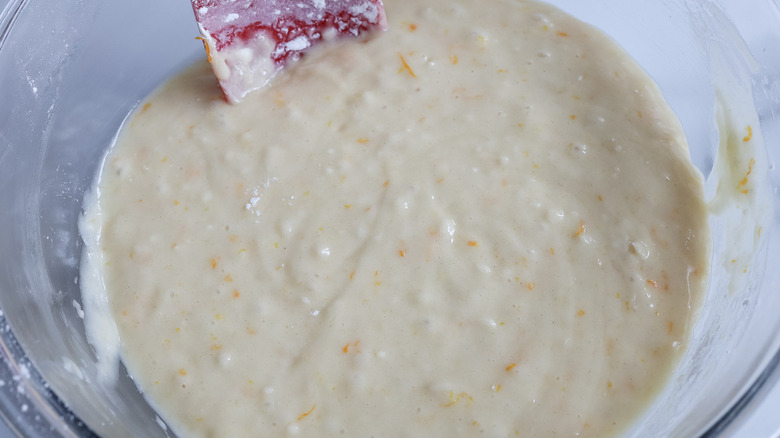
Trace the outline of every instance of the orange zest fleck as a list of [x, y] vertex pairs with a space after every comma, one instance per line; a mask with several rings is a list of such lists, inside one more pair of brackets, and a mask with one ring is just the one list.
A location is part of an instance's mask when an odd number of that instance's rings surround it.
[[454, 65], [457, 65], [458, 63], [458, 56], [456, 55], [451, 55], [449, 58], [450, 62]]
[[350, 352], [350, 347], [353, 347], [353, 352], [357, 353], [361, 352], [359, 348], [360, 340], [354, 341], [356, 342], [346, 344], [342, 349], [342, 352], [346, 354]]
[[535, 288], [535, 284], [534, 282], [531, 282], [527, 283], [527, 289], [530, 291], [534, 289]]
[[746, 136], [743, 138], [743, 142], [749, 142], [752, 138], [753, 133], [752, 131], [752, 127], [749, 125], [747, 125], [747, 129], [746, 127], [747, 132]]
[[238, 299], [240, 296], [240, 292], [238, 290], [234, 290], [232, 295], [234, 299]]
[[416, 78], [417, 77], [401, 53], [399, 52], [398, 54], [400, 59], [402, 63], [402, 68], [400, 68], [398, 72], [400, 73], [404, 71], [404, 69], [408, 71], [408, 72], [411, 76]]
[[[752, 172], [752, 168], [755, 164], [755, 159], [753, 158], [752, 157], [749, 163], [748, 170], [745, 176], [739, 183], [738, 188], [741, 188], [747, 185], [748, 181], [748, 178]], [[747, 194], [749, 189], [745, 188], [741, 190], [741, 193], [746, 194]]]
[[517, 364], [515, 363], [511, 363], [511, 364], [505, 367], [506, 372], [507, 371], [510, 371], [515, 368]]
[[648, 285], [652, 286], [654, 288], [658, 288], [658, 286], [657, 282], [649, 279], [646, 281]]
[[576, 118], [576, 115], [570, 115], [570, 119], [573, 120], [577, 119]]
[[364, 144], [369, 142], [369, 139], [364, 137], [362, 137], [357, 139], [357, 142], [361, 144]]
[[183, 368], [182, 367], [179, 371], [179, 374], [183, 376], [186, 376], [187, 374], [186, 370]]
[[479, 246], [478, 245], [478, 242], [476, 241], [468, 241], [468, 246], [475, 247]]
[[207, 58], [210, 64], [212, 62], [212, 58], [209, 46], [207, 42], [204, 38], [200, 37], [196, 37], [196, 39], [201, 40], [202, 44], [203, 43], [207, 56]]
[[231, 282], [233, 281], [232, 277], [230, 273], [229, 273], [224, 277], [224, 281], [227, 282]]
[[148, 110], [151, 106], [151, 102], [148, 102], [144, 104], [142, 108], [142, 112]]
[[585, 225], [583, 221], [580, 221], [579, 227], [577, 231], [574, 233], [574, 237], [578, 237], [584, 233], [586, 228], [585, 229]]
[[467, 399], [471, 401], [473, 401], [473, 399], [468, 393], [462, 392], [455, 396], [451, 390], [450, 395], [450, 402], [446, 404], [440, 405], [443, 407], [449, 407], [453, 406], [458, 403], [461, 399]]
[[312, 413], [316, 406], [316, 404], [312, 406], [310, 410], [300, 415], [297, 419], [299, 421], [306, 417]]
[[568, 37], [568, 34], [566, 32], [558, 31], [557, 34], [558, 36], [563, 37]]
[[284, 107], [286, 104], [283, 93], [279, 91], [277, 91], [277, 92], [274, 96], [274, 104], [279, 107]]
[[214, 269], [216, 268], [217, 264], [217, 260], [216, 258], [212, 258], [211, 261], [211, 268]]
[[403, 250], [399, 250], [399, 253], [400, 257], [405, 257], [405, 252]]
[[586, 312], [584, 310], [580, 309], [579, 311], [578, 309], [577, 316], [581, 317], [585, 315]]
[[347, 209], [351, 208], [352, 204], [346, 204], [343, 206]]
[[417, 30], [417, 25], [413, 23], [410, 23], [408, 26], [408, 30], [411, 32], [413, 32]]

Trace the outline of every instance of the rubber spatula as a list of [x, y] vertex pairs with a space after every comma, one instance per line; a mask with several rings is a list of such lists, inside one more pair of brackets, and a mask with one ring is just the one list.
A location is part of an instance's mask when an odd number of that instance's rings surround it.
[[199, 30], [209, 59], [226, 99], [232, 103], [237, 103], [250, 92], [266, 85], [291, 60], [297, 60], [305, 50], [317, 43], [338, 36], [356, 36], [375, 29], [386, 30], [386, 18], [381, 0], [191, 0]]

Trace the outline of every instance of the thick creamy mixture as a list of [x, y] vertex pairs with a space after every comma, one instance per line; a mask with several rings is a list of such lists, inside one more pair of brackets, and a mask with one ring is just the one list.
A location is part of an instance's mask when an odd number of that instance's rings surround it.
[[139, 109], [108, 156], [84, 223], [99, 232], [89, 250], [100, 255], [105, 289], [84, 290], [99, 299], [105, 293], [120, 336], [122, 358], [148, 398], [179, 434], [196, 436], [467, 436], [603, 436], [625, 430], [662, 388], [684, 350], [705, 287], [709, 242], [700, 176], [689, 162], [682, 130], [651, 79], [606, 36], [547, 5], [513, 0], [477, 1], [394, 0], [386, 2], [390, 31], [360, 42], [346, 41], [315, 50], [268, 88], [231, 107], [222, 100], [209, 66], [199, 65], [173, 80]]

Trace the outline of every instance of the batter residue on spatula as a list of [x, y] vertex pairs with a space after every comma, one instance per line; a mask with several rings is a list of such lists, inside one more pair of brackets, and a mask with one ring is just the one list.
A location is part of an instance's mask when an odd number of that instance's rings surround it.
[[240, 101], [247, 93], [265, 86], [281, 70], [289, 59], [297, 60], [303, 51], [329, 36], [342, 35], [357, 36], [364, 32], [377, 28], [384, 30], [387, 26], [382, 0], [269, 0], [261, 1], [239, 0], [192, 0], [193, 9], [209, 59], [227, 100], [232, 103]]

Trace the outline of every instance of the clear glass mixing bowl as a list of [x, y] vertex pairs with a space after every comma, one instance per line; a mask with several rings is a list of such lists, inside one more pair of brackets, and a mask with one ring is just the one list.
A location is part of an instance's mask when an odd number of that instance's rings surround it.
[[[117, 386], [101, 385], [96, 378], [96, 358], [84, 334], [79, 285], [79, 265], [82, 247], [77, 228], [82, 199], [121, 123], [136, 104], [162, 81], [203, 54], [188, 0], [117, 0], [0, 0], [0, 257], [0, 412], [13, 431], [23, 436], [165, 436], [170, 434], [124, 372]], [[551, 2], [606, 31], [628, 50], [657, 81], [680, 118], [688, 136], [694, 162], [707, 178], [708, 195], [713, 199], [713, 275], [708, 296], [691, 345], [680, 368], [665, 391], [628, 436], [685, 436], [729, 434], [768, 381], [777, 380], [780, 345], [780, 270], [771, 267], [780, 259], [779, 215], [775, 212], [780, 184], [774, 163], [780, 156], [780, 11], [776, 0], [728, 0], [599, 1], [559, 0]], [[728, 188], [734, 163], [754, 157], [750, 196], [732, 197], [717, 195], [719, 182]], [[756, 148], [738, 148], [749, 124]]]

